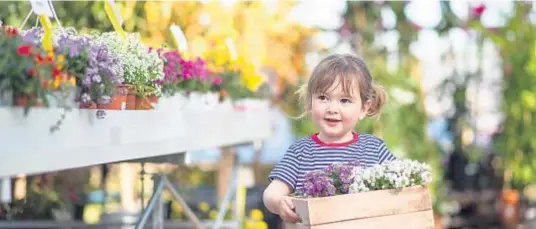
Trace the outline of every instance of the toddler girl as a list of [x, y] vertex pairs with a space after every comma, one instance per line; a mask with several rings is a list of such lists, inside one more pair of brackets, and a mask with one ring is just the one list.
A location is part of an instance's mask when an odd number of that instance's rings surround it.
[[352, 162], [359, 161], [362, 166], [369, 166], [396, 159], [387, 148], [382, 140], [372, 135], [357, 133], [353, 130], [358, 121], [366, 117], [378, 115], [386, 100], [386, 94], [384, 90], [374, 84], [368, 68], [363, 60], [351, 55], [331, 55], [320, 62], [315, 68], [307, 84], [299, 90], [300, 96], [305, 104], [306, 114], [310, 114], [315, 125], [319, 128], [319, 132], [299, 140], [290, 146], [280, 162], [278, 162], [269, 175], [271, 182], [264, 192], [263, 199], [265, 205], [269, 211], [280, 216], [287, 223], [297, 223], [299, 219], [294, 210], [294, 206], [288, 195], [303, 187], [304, 176], [308, 171], [320, 170], [331, 164], [339, 162]]

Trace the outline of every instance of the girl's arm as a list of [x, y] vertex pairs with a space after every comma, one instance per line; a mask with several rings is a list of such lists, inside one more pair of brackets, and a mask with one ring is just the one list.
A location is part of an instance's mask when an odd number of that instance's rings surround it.
[[264, 204], [268, 210], [274, 214], [280, 215], [279, 209], [280, 207], [281, 199], [284, 197], [288, 196], [291, 192], [291, 190], [289, 186], [284, 182], [278, 179], [274, 179], [265, 190], [263, 194], [263, 200]]
[[264, 204], [269, 211], [280, 216], [285, 222], [296, 223], [299, 219], [294, 210], [294, 206], [291, 200], [288, 196], [296, 187], [301, 161], [299, 158], [299, 152], [296, 152], [295, 145], [291, 145], [281, 160], [275, 166], [268, 177], [271, 182], [265, 190], [263, 194], [263, 200]]
[[292, 201], [289, 196], [291, 189], [288, 184], [278, 179], [274, 179], [267, 188], [263, 194], [263, 201], [267, 209], [271, 212], [280, 216], [283, 221], [289, 223], [296, 223], [300, 221], [300, 219], [295, 211], [295, 207]]

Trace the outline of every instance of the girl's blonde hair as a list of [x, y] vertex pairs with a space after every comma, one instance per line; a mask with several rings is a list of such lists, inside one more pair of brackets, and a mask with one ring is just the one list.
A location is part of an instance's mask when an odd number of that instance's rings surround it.
[[299, 117], [303, 117], [311, 109], [312, 103], [312, 96], [316, 93], [326, 93], [335, 83], [342, 84], [344, 93], [351, 94], [358, 86], [361, 101], [363, 106], [368, 102], [370, 106], [367, 112], [368, 117], [379, 115], [383, 106], [387, 101], [387, 96], [385, 90], [381, 87], [373, 82], [371, 74], [364, 60], [355, 56], [347, 54], [335, 54], [327, 57], [320, 62], [315, 68], [307, 84], [303, 85], [297, 92], [305, 106], [306, 112]]

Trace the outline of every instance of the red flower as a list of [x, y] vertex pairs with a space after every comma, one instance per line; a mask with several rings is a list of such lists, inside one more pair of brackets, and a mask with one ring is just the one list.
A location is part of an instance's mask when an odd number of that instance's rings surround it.
[[56, 66], [54, 66], [52, 71], [52, 75], [55, 76], [59, 76], [61, 72], [60, 71]]
[[35, 76], [36, 74], [37, 73], [35, 68], [32, 68], [28, 69], [28, 74], [32, 76]]
[[35, 54], [34, 55], [34, 62], [38, 65], [39, 65], [43, 64], [44, 60], [42, 56], [38, 53], [37, 53]]
[[477, 16], [477, 17], [482, 15], [486, 8], [484, 4], [480, 3], [482, 4], [476, 5], [478, 6], [473, 7], [471, 11], [473, 15]]
[[4, 27], [7, 34], [7, 35], [11, 36], [15, 36], [19, 34], [18, 33], [17, 29], [11, 26], [2, 26]]
[[29, 56], [30, 54], [31, 49], [31, 45], [27, 45], [29, 44], [25, 45], [22, 45], [17, 48], [17, 53], [22, 56]]

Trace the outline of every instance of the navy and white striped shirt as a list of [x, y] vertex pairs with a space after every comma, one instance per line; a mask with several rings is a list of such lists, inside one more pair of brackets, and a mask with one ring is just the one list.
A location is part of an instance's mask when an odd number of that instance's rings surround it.
[[269, 175], [269, 180], [279, 179], [287, 184], [294, 190], [298, 190], [302, 188], [305, 174], [310, 171], [320, 170], [333, 163], [345, 163], [358, 161], [362, 166], [370, 166], [388, 161], [394, 160], [395, 158], [385, 145], [384, 141], [370, 134], [360, 134], [354, 133], [354, 137], [351, 141], [344, 143], [324, 143], [318, 138], [317, 134], [303, 138], [291, 145], [281, 160], [275, 166]]

